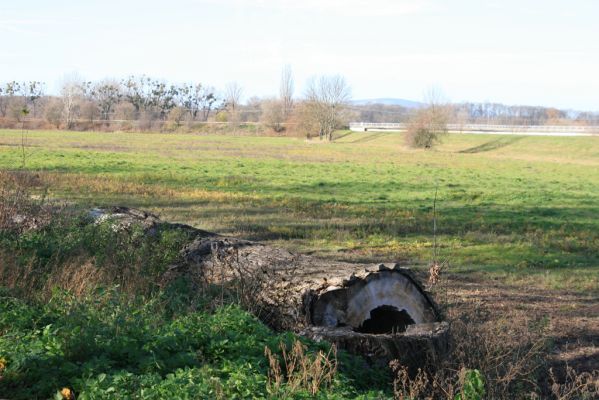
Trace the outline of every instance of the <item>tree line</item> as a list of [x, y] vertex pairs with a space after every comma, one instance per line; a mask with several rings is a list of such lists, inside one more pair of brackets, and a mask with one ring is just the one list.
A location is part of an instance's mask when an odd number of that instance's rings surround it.
[[537, 106], [511, 106], [495, 103], [468, 103], [452, 104], [439, 98], [428, 100], [419, 108], [380, 104], [355, 105], [351, 103], [351, 87], [341, 75], [316, 76], [309, 80], [302, 95], [296, 96], [293, 74], [290, 66], [285, 66], [281, 71], [278, 95], [266, 98], [250, 97], [243, 101], [244, 89], [236, 82], [229, 83], [221, 92], [208, 84], [193, 82], [175, 84], [143, 75], [131, 76], [118, 80], [111, 79], [94, 82], [82, 79], [75, 75], [66, 77], [60, 85], [58, 94], [46, 94], [46, 84], [38, 81], [20, 82], [12, 81], [0, 85], [0, 127], [20, 127], [26, 122], [29, 128], [49, 128], [83, 130], [160, 130], [164, 131], [206, 129], [206, 123], [224, 124], [228, 130], [250, 125], [256, 130], [320, 138], [324, 140], [332, 140], [334, 130], [347, 125], [348, 121], [425, 123], [441, 127], [448, 123], [462, 124], [548, 125], [571, 124], [599, 125], [599, 113], [570, 111]]
[[[448, 123], [457, 124], [482, 124], [505, 125], [599, 125], [599, 112], [594, 112], [570, 110], [563, 110], [551, 107], [519, 105], [507, 105], [499, 103], [485, 103], [468, 102], [448, 104]], [[369, 104], [365, 106], [351, 106], [355, 111], [356, 116], [355, 120], [362, 122], [389, 123], [407, 123], [414, 117], [415, 109], [397, 105], [381, 104]], [[424, 102], [421, 107], [425, 108], [430, 105]]]
[[211, 113], [223, 107], [223, 100], [216, 95], [214, 88], [198, 83], [168, 84], [163, 81], [145, 76], [133, 76], [120, 80], [105, 80], [97, 82], [86, 81], [73, 76], [63, 79], [58, 96], [45, 94], [45, 86], [41, 81], [21, 82], [12, 81], [0, 86], [0, 118], [4, 120], [5, 125], [12, 121], [20, 122], [26, 118], [40, 122], [45, 122], [57, 128], [74, 129], [91, 125], [108, 124], [113, 121], [130, 122], [145, 122], [147, 126], [140, 124], [139, 129], [151, 128], [152, 121], [165, 121], [170, 117], [174, 117], [178, 120], [207, 121]]
[[346, 106], [351, 96], [349, 86], [343, 77], [337, 75], [315, 77], [308, 82], [305, 96], [296, 99], [293, 74], [290, 67], [286, 65], [281, 72], [279, 95], [267, 98], [251, 97], [243, 103], [243, 88], [236, 82], [229, 83], [220, 93], [210, 85], [194, 82], [174, 84], [146, 76], [132, 76], [119, 80], [87, 81], [75, 75], [66, 77], [60, 85], [58, 94], [46, 94], [46, 84], [38, 81], [22, 82], [13, 81], [0, 85], [0, 126], [11, 128], [22, 127], [26, 122], [29, 128], [48, 128], [82, 130], [172, 130], [205, 127], [207, 123], [220, 123], [235, 128], [248, 123], [279, 133], [292, 131], [296, 134], [331, 139], [333, 131], [347, 123], [348, 117]]

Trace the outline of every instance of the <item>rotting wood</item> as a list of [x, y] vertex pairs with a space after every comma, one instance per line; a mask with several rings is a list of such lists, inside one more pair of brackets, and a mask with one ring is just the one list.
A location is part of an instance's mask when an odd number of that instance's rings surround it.
[[138, 224], [150, 234], [159, 226], [189, 231], [192, 238], [181, 250], [179, 260], [164, 273], [160, 284], [165, 286], [177, 279], [184, 279], [198, 289], [230, 285], [234, 283], [240, 297], [263, 321], [276, 330], [290, 330], [315, 340], [326, 340], [353, 353], [360, 354], [372, 362], [385, 363], [393, 359], [400, 359], [404, 364], [415, 368], [433, 362], [447, 351], [449, 339], [449, 325], [443, 321], [430, 295], [424, 290], [410, 270], [395, 264], [359, 264], [325, 260], [250, 241], [222, 236], [185, 225], [164, 223], [153, 214], [123, 207], [95, 209], [89, 214], [97, 221], [108, 220], [113, 221], [115, 229], [127, 229], [133, 224]]

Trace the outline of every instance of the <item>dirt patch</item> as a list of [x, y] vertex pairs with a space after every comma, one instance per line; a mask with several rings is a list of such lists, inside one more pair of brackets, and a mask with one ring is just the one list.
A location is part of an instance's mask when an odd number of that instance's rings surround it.
[[488, 320], [512, 318], [514, 324], [523, 323], [525, 317], [527, 321], [533, 320], [542, 325], [550, 344], [547, 360], [549, 364], [558, 374], [565, 373], [566, 367], [573, 367], [577, 372], [599, 370], [599, 296], [568, 291], [548, 290], [483, 281], [475, 279], [465, 280], [463, 276], [449, 276], [447, 280], [447, 302], [450, 309], [467, 311], [479, 308], [489, 311], [482, 317]]

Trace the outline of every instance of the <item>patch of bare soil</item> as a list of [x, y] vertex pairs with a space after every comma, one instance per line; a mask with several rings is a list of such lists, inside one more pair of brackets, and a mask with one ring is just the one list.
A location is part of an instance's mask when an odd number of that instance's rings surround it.
[[[545, 290], [478, 280], [477, 278], [467, 279], [462, 276], [449, 276], [447, 280], [447, 302], [450, 309], [467, 311], [476, 308], [487, 310], [484, 317], [490, 320], [512, 318], [514, 324], [535, 322], [541, 323], [544, 334], [549, 340], [550, 348], [547, 355], [547, 362], [558, 376], [564, 376], [567, 367], [572, 367], [578, 372], [599, 370], [599, 299], [598, 295], [555, 290]], [[441, 294], [441, 302], [445, 295]]]

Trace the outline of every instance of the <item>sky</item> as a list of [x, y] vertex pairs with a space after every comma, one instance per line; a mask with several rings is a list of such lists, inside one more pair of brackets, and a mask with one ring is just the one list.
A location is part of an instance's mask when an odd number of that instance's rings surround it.
[[479, 101], [551, 106], [567, 109], [599, 111], [599, 0], [221, 0], [101, 0], [30, 0], [26, 1], [0, 0], [0, 82], [34, 80], [46, 81], [49, 92], [55, 91], [64, 75], [76, 73], [89, 81], [143, 74], [175, 83], [200, 82], [222, 90], [228, 82], [237, 81], [244, 89], [245, 97], [277, 95], [282, 66], [291, 65], [296, 84], [296, 95], [301, 96], [305, 82], [313, 75], [340, 74], [347, 79], [355, 99], [390, 97], [420, 100], [431, 87], [439, 88], [452, 102]]

